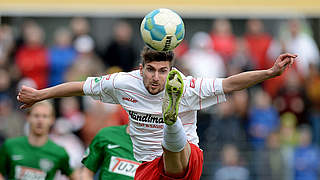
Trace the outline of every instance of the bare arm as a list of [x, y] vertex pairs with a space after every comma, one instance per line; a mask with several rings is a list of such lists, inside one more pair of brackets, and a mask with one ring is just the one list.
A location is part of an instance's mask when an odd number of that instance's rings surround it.
[[75, 170], [74, 170], [72, 174], [69, 176], [70, 180], [81, 180], [81, 169], [79, 168]]
[[22, 102], [23, 104], [20, 108], [24, 109], [30, 107], [35, 103], [46, 99], [64, 97], [76, 96], [80, 96], [84, 95], [83, 88], [84, 82], [67, 82], [69, 83], [64, 83], [53, 87], [47, 88], [41, 90], [37, 90], [26, 86], [22, 86], [21, 90], [19, 92], [17, 97], [18, 101]]
[[236, 91], [241, 90], [247, 88], [264, 81], [271, 78], [281, 75], [286, 68], [293, 63], [294, 59], [298, 56], [297, 55], [293, 55], [286, 53], [288, 54], [283, 54], [278, 57], [275, 62], [272, 68], [271, 68], [267, 70], [261, 70], [245, 72], [235, 75], [229, 77], [223, 80], [222, 85], [223, 83], [223, 87], [224, 93], [229, 93], [233, 91]]
[[81, 180], [93, 180], [93, 178], [95, 173], [92, 171], [85, 167], [83, 167], [81, 173]]
[[0, 180], [5, 180], [1, 173], [0, 174]]

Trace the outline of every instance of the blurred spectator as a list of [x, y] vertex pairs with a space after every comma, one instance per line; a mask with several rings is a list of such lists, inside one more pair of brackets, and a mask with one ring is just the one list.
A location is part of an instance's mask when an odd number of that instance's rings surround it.
[[54, 142], [61, 146], [65, 148], [70, 158], [70, 166], [75, 169], [79, 168], [82, 166], [81, 161], [84, 154], [85, 149], [80, 139], [72, 133], [72, 127], [71, 123], [67, 120], [63, 118], [58, 118], [53, 127], [51, 132], [50, 137]]
[[[211, 124], [207, 133], [208, 139], [208, 143], [212, 150], [216, 150], [221, 151], [221, 147], [225, 144], [235, 144], [236, 146], [241, 148], [241, 150], [245, 150], [246, 148], [246, 138], [245, 133], [240, 123], [241, 121], [239, 116], [235, 111], [235, 104], [229, 101], [224, 103], [223, 103], [218, 106], [218, 111], [220, 113], [216, 115], [212, 121]], [[228, 129], [228, 131], [224, 130]]]
[[123, 71], [127, 72], [133, 70], [134, 66], [135, 66], [138, 59], [138, 55], [135, 48], [132, 43], [132, 28], [128, 23], [124, 21], [121, 21], [116, 23], [113, 27], [113, 34], [111, 42], [107, 47], [103, 53], [104, 53], [104, 62], [105, 66], [117, 66], [123, 69]]
[[28, 28], [29, 29], [34, 26], [38, 26], [38, 24], [32, 19], [27, 19], [23, 21], [21, 26], [20, 29], [21, 29], [19, 35], [18, 33], [18, 37], [16, 39], [15, 46], [16, 44], [15, 50], [17, 50], [21, 48], [25, 43], [24, 33], [25, 35], [27, 30], [28, 32]]
[[230, 145], [226, 145], [223, 147], [222, 156], [222, 167], [215, 172], [214, 180], [249, 180], [249, 171], [240, 163], [238, 150], [235, 145], [228, 144]]
[[237, 74], [241, 72], [246, 71], [253, 70], [256, 65], [252, 63], [254, 63], [254, 61], [250, 58], [252, 58], [248, 49], [246, 41], [242, 38], [237, 38], [236, 42], [235, 40], [236, 46], [235, 51], [233, 54], [233, 55], [227, 65], [229, 72], [228, 74], [231, 75]]
[[240, 126], [244, 131], [248, 126], [248, 119], [249, 101], [249, 94], [247, 90], [245, 88], [244, 90], [238, 91], [233, 92], [232, 96], [231, 101], [234, 107], [234, 114], [236, 114], [238, 116], [240, 124]]
[[19, 135], [23, 135], [23, 129], [24, 123], [22, 115], [17, 111], [15, 109], [15, 101], [16, 93], [15, 89], [12, 88], [11, 82], [10, 75], [7, 70], [0, 68], [0, 134], [6, 138], [9, 138], [14, 137]]
[[253, 106], [249, 109], [249, 132], [251, 139], [250, 141], [254, 148], [259, 150], [260, 149], [264, 147], [265, 141], [266, 139], [272, 131], [276, 130], [279, 126], [279, 115], [275, 108], [272, 106], [270, 97], [267, 93], [262, 90], [257, 90], [257, 91], [254, 95], [254, 102]]
[[11, 63], [10, 61], [10, 57], [14, 47], [14, 38], [12, 29], [9, 25], [3, 24], [1, 25], [0, 26], [0, 67], [2, 67], [6, 66]]
[[89, 36], [85, 35], [81, 36], [79, 36], [74, 42], [74, 46], [78, 54], [77, 58], [76, 58], [75, 62], [78, 62], [72, 65], [66, 75], [66, 81], [74, 81], [85, 80], [87, 77], [92, 76], [99, 76], [104, 74], [105, 70], [104, 66], [102, 62], [95, 53], [94, 50], [94, 43], [93, 39]]
[[190, 49], [182, 58], [182, 62], [185, 66], [190, 72], [193, 77], [203, 77], [212, 78], [221, 77], [225, 77], [226, 73], [225, 66], [221, 57], [216, 53], [212, 50], [212, 43], [210, 37], [207, 33], [203, 32], [198, 32], [193, 35], [190, 45]]
[[22, 78], [17, 84], [17, 92], [20, 90], [23, 85], [26, 86], [34, 88], [38, 87], [37, 86], [34, 80], [30, 78], [24, 77], [26, 78]]
[[310, 122], [312, 126], [313, 138], [313, 142], [314, 142], [319, 145], [320, 145], [320, 74], [319, 70], [316, 66], [310, 65], [309, 68], [309, 75], [306, 80], [305, 83], [306, 92], [307, 98], [310, 103], [309, 102], [308, 113], [308, 117]]
[[309, 65], [313, 64], [311, 65], [319, 66], [320, 62], [319, 55], [319, 50], [313, 38], [308, 34], [304, 32], [303, 33], [302, 21], [297, 19], [292, 19], [287, 22], [287, 31], [289, 31], [287, 34], [283, 33], [284, 34], [280, 41], [282, 41], [277, 45], [276, 43], [277, 48], [273, 48], [278, 50], [279, 51], [274, 50], [273, 55], [275, 57], [279, 55], [277, 54], [281, 53], [281, 51], [298, 54], [298, 60], [295, 62], [299, 73], [301, 75], [304, 77], [308, 76], [309, 72]]
[[233, 34], [231, 24], [229, 20], [225, 19], [219, 19], [215, 20], [212, 26], [211, 34], [210, 34], [212, 41], [212, 45], [213, 49], [222, 57], [226, 65], [228, 62], [233, 56], [235, 52], [236, 48], [236, 39], [234, 35]]
[[16, 54], [16, 63], [23, 77], [28, 77], [34, 80], [37, 84], [37, 88], [41, 89], [47, 87], [48, 81], [48, 55], [47, 48], [43, 45], [44, 37], [44, 33], [40, 26], [34, 24], [31, 25], [27, 26], [25, 30], [23, 35], [25, 44], [22, 45], [18, 50]]
[[83, 17], [76, 17], [71, 19], [70, 25], [72, 32], [73, 36], [73, 40], [77, 39], [79, 37], [84, 35], [88, 35], [89, 37], [90, 27], [89, 23], [87, 19]]
[[262, 180], [285, 180], [287, 179], [286, 175], [286, 171], [282, 171], [287, 165], [282, 152], [281, 147], [280, 136], [278, 132], [273, 132], [268, 136], [267, 141], [265, 148], [257, 153], [255, 159], [256, 159], [255, 166], [256, 171], [257, 179]]
[[280, 114], [282, 114], [286, 112], [290, 112], [295, 114], [298, 119], [298, 124], [306, 123], [307, 122], [307, 118], [305, 113], [305, 96], [304, 87], [303, 87], [298, 75], [294, 70], [291, 70], [286, 77], [286, 78], [283, 84], [283, 88], [281, 88], [277, 94], [277, 95], [274, 100], [274, 104]]
[[11, 82], [10, 75], [8, 71], [6, 69], [0, 68], [0, 96], [1, 96], [15, 97], [16, 95], [14, 90], [12, 93], [11, 85], [12, 87]]
[[295, 115], [289, 112], [288, 112], [281, 115], [280, 136], [280, 140], [284, 158], [285, 162], [287, 166], [283, 168], [284, 173], [285, 171], [286, 176], [286, 180], [292, 180], [293, 178], [293, 170], [294, 162], [293, 158], [294, 148], [297, 145], [298, 141], [298, 134], [296, 131], [296, 127], [297, 119]]
[[70, 125], [70, 131], [75, 132], [80, 131], [82, 128], [85, 122], [85, 118], [84, 115], [80, 110], [80, 105], [76, 97], [65, 97], [67, 98], [62, 98], [60, 102], [60, 111], [62, 118], [66, 120]]
[[284, 146], [294, 147], [298, 142], [298, 135], [296, 131], [296, 127], [297, 119], [295, 115], [289, 112], [282, 114], [281, 117], [281, 124], [280, 129], [281, 141], [281, 145]]
[[184, 54], [188, 52], [189, 48], [188, 42], [185, 40], [184, 40], [174, 49], [175, 57], [177, 60], [178, 61], [182, 59], [180, 58], [182, 58]]
[[9, 96], [2, 94], [4, 95], [0, 95], [0, 135], [4, 136], [6, 138], [10, 138], [23, 135], [24, 129], [24, 124], [25, 122], [21, 113], [15, 110], [12, 100]]
[[49, 81], [49, 85], [50, 87], [65, 82], [65, 74], [68, 69], [73, 63], [75, 59], [77, 54], [75, 50], [72, 46], [72, 36], [68, 29], [64, 28], [60, 28], [55, 31], [54, 37], [55, 39], [55, 45], [49, 49], [49, 64], [50, 68]]
[[311, 137], [312, 137], [311, 131], [309, 126], [305, 125], [302, 125], [299, 129], [299, 145], [295, 148], [294, 157], [294, 179], [297, 180], [319, 180], [320, 156], [319, 149], [311, 143], [312, 141]]
[[251, 19], [247, 21], [246, 28], [247, 28], [246, 33], [244, 37], [245, 40], [250, 53], [251, 58], [254, 62], [252, 63], [257, 66], [253, 69], [267, 69], [272, 64], [268, 61], [267, 56], [267, 52], [272, 40], [272, 38], [268, 33], [264, 32], [264, 25], [262, 21], [257, 19]]
[[209, 126], [204, 128], [205, 127], [200, 126], [205, 119], [201, 117], [199, 112], [198, 128], [198, 132], [200, 140], [199, 145], [204, 152], [204, 156], [207, 161], [204, 165], [207, 168], [204, 168], [204, 173], [209, 170], [217, 168], [217, 161], [222, 151], [222, 147], [226, 144], [233, 144], [237, 146], [240, 150], [240, 151], [244, 152], [248, 150], [247, 137], [245, 132], [241, 123], [241, 115], [239, 110], [238, 103], [243, 102], [242, 106], [245, 107], [247, 102], [243, 99], [239, 101], [239, 97], [237, 97], [243, 93], [238, 94], [232, 94], [231, 100], [224, 103], [218, 105], [217, 114], [211, 115], [208, 123], [205, 125]]

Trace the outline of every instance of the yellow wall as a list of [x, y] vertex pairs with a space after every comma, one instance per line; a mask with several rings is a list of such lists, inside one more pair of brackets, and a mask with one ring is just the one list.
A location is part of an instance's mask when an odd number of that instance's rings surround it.
[[153, 1], [149, 0], [0, 0], [0, 12], [16, 12], [20, 13], [27, 12], [45, 13], [48, 12], [53, 13], [57, 12], [66, 13], [77, 13], [81, 12], [88, 13], [110, 13], [143, 14], [153, 9], [161, 7], [165, 7], [173, 9], [183, 14], [198, 15], [205, 14], [209, 15], [220, 14], [270, 14], [270, 15], [277, 14], [298, 14], [313, 15], [320, 16], [320, 0], [159, 0]]

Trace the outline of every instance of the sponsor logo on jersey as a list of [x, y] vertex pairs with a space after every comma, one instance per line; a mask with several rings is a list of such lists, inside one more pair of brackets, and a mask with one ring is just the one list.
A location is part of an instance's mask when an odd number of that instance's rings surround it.
[[99, 83], [97, 82], [101, 81], [102, 77], [97, 77], [94, 79], [95, 83]]
[[108, 80], [110, 80], [111, 74], [107, 74], [109, 75], [106, 75], [105, 79]]
[[191, 88], [195, 88], [195, 83], [196, 79], [194, 78], [192, 78], [190, 82], [190, 86]]
[[108, 149], [112, 149], [120, 147], [120, 145], [118, 145], [108, 144], [107, 147]]
[[134, 177], [136, 170], [140, 164], [140, 163], [135, 161], [129, 160], [123, 158], [112, 156], [110, 162], [109, 167], [109, 171], [118, 174], [120, 174], [132, 177]]
[[129, 101], [133, 103], [139, 102], [138, 101], [132, 98], [125, 97], [121, 98], [126, 101]]
[[160, 116], [155, 115], [151, 114], [143, 114], [136, 112], [132, 111], [129, 111], [129, 114], [131, 118], [137, 121], [141, 122], [156, 123], [160, 124], [164, 123], [163, 118]]
[[24, 180], [45, 180], [47, 174], [44, 171], [37, 169], [21, 166], [16, 166], [15, 169], [15, 179]]
[[47, 159], [40, 159], [39, 164], [40, 168], [44, 171], [47, 172], [51, 170], [54, 164], [53, 163], [53, 162]]
[[12, 160], [14, 161], [18, 161], [23, 159], [23, 155], [12, 155]]

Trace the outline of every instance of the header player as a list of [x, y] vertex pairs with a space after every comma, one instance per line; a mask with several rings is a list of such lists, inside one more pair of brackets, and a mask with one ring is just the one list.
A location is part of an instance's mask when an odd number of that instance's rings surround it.
[[90, 77], [84, 82], [71, 82], [45, 89], [39, 90], [27, 87], [22, 87], [17, 97], [20, 102], [24, 103], [20, 108], [27, 108], [32, 106], [36, 102], [50, 98], [83, 95], [88, 95], [103, 102], [120, 104], [128, 112], [130, 121], [130, 134], [133, 144], [133, 149], [136, 160], [143, 162], [136, 171], [135, 179], [168, 179], [172, 178], [191, 179], [199, 179], [201, 175], [203, 159], [202, 151], [197, 146], [199, 140], [196, 131], [196, 118], [197, 110], [225, 101], [225, 93], [243, 89], [271, 78], [280, 75], [293, 61], [297, 56], [290, 54], [284, 54], [279, 56], [271, 69], [255, 71], [241, 73], [224, 79], [219, 78], [215, 79], [184, 77], [176, 70], [171, 71], [174, 57], [173, 51], [163, 52], [154, 51], [146, 46], [141, 53], [142, 61], [138, 70], [127, 73], [117, 73], [99, 77]]
[[72, 170], [69, 164], [69, 157], [65, 149], [57, 145], [52, 141], [48, 139], [49, 131], [54, 122], [54, 110], [52, 105], [48, 101], [44, 101], [35, 104], [30, 110], [27, 120], [30, 124], [29, 135], [6, 140], [2, 147], [0, 149], [0, 180], [2, 180], [5, 175], [8, 179], [41, 180], [53, 180], [57, 170], [61, 170], [63, 174], [67, 175], [72, 179], [78, 179], [78, 173]]

